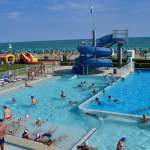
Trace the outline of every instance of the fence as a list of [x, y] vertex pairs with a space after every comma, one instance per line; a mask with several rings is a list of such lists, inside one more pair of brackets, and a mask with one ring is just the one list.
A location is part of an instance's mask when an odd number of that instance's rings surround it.
[[[0, 72], [0, 79], [2, 79], [5, 74], [13, 74], [11, 75], [16, 76], [27, 77], [28, 76], [28, 72], [29, 70], [33, 71], [35, 68], [38, 73], [41, 66], [41, 64], [37, 64], [39, 65], [27, 65], [23, 68], [13, 70], [9, 69], [8, 71], [4, 72]], [[54, 73], [54, 71], [59, 69], [60, 67], [60, 65], [45, 64], [44, 67], [45, 65], [45, 71], [42, 73], [40, 73], [37, 75], [50, 74]]]

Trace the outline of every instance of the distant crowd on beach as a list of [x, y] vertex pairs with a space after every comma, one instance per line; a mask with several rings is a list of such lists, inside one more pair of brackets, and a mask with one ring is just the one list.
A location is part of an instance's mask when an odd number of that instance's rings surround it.
[[[65, 51], [57, 50], [58, 49], [49, 51], [48, 50], [36, 52], [37, 51], [33, 51], [33, 52], [31, 51], [34, 56], [37, 57], [37, 58], [42, 60], [42, 59], [57, 60], [63, 61], [64, 60], [73, 60], [79, 56], [79, 52], [76, 50], [72, 51], [68, 50]], [[14, 54], [17, 56], [20, 54], [18, 52]]]

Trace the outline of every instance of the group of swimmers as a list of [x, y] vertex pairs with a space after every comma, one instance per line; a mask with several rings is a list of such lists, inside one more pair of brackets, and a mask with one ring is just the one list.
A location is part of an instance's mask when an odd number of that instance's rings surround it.
[[[34, 97], [36, 96], [31, 96], [31, 105], [35, 105], [39, 103], [38, 99], [36, 98]], [[15, 104], [17, 103], [17, 101], [15, 97], [12, 98], [12, 103]], [[5, 107], [6, 107], [6, 106], [5, 105]]]
[[[61, 90], [60, 94], [60, 98], [63, 100], [65, 100], [67, 96], [64, 91], [65, 90]], [[69, 100], [68, 103], [69, 105], [73, 106], [78, 104], [78, 102], [76, 101]]]
[[87, 87], [88, 85], [88, 89], [91, 90], [91, 91], [93, 95], [97, 94], [97, 92], [95, 84], [93, 82], [89, 87], [86, 80], [83, 81], [81, 81], [79, 85], [78, 86], [78, 87], [83, 88]]
[[[109, 94], [108, 99], [109, 100], [116, 103], [121, 102], [117, 99], [112, 99], [112, 95], [111, 97]], [[99, 105], [102, 103], [100, 99], [97, 97], [95, 99], [96, 104]]]

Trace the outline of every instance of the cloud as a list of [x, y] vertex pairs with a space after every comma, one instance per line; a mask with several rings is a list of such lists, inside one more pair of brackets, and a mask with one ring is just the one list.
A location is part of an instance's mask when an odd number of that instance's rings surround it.
[[14, 11], [15, 12], [11, 12], [8, 14], [8, 18], [13, 19], [15, 19], [19, 17], [20, 16], [20, 12]]

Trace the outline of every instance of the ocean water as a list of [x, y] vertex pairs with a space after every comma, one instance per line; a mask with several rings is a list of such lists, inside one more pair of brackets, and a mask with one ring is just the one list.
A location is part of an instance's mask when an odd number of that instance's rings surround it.
[[[74, 51], [78, 47], [82, 40], [83, 41], [90, 43], [91, 43], [91, 40], [85, 39], [77, 39], [75, 40], [60, 40], [42, 41], [37, 41], [19, 42], [13, 42], [11, 43], [14, 50], [16, 51], [22, 49], [22, 50], [37, 51], [50, 50], [54, 49], [58, 49], [64, 51], [68, 50], [70, 51]], [[150, 37], [132, 37], [128, 38], [127, 47], [127, 48], [131, 49], [136, 48], [150, 48]], [[8, 49], [8, 43], [0, 43], [0, 51], [7, 51]]]

